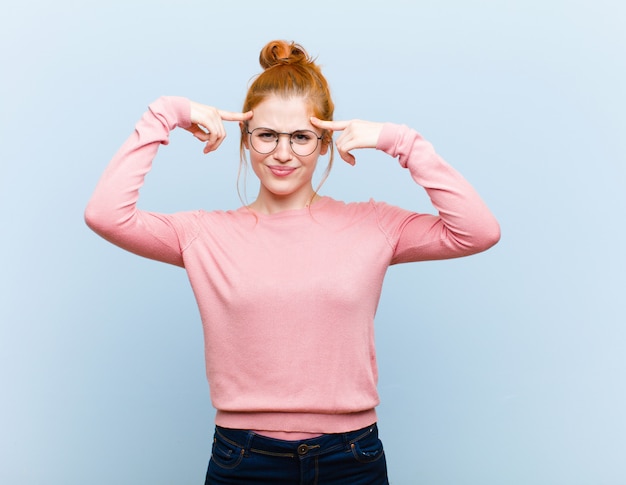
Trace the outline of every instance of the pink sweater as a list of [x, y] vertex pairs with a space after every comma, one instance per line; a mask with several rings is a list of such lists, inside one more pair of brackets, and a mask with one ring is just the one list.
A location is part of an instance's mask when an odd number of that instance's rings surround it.
[[216, 424], [230, 428], [317, 433], [344, 432], [366, 426], [376, 421], [377, 391], [377, 369], [374, 342], [374, 318], [387, 266], [395, 263], [460, 257], [486, 250], [499, 240], [499, 225], [472, 187], [433, 151], [433, 147], [410, 128], [386, 123], [376, 148], [398, 158], [417, 183], [426, 189], [439, 215], [419, 214], [379, 202], [345, 203], [324, 196], [308, 209], [292, 210], [270, 215], [256, 214], [245, 208], [231, 211], [194, 211], [169, 215], [137, 210], [136, 205], [143, 182], [160, 145], [168, 143], [170, 130], [191, 125], [189, 100], [177, 97], [163, 97], [154, 102], [136, 125], [136, 130], [116, 154], [103, 175], [84, 213], [88, 226], [110, 242], [137, 254], [186, 268], [200, 311], [204, 332], [207, 373], [213, 405], [217, 409]]

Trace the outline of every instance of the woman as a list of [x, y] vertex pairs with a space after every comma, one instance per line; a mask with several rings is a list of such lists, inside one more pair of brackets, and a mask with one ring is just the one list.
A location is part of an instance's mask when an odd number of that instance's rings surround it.
[[[176, 97], [164, 97], [152, 103], [103, 175], [85, 212], [88, 225], [106, 240], [140, 255], [186, 268], [200, 311], [204, 330], [207, 373], [213, 405], [217, 409], [213, 449], [206, 478], [206, 484], [263, 483], [388, 484], [384, 453], [376, 430], [377, 380], [373, 324], [384, 275], [390, 264], [465, 256], [488, 249], [499, 240], [499, 225], [469, 183], [437, 155], [429, 143], [407, 126], [359, 121], [333, 121], [333, 105], [325, 77], [300, 45], [275, 40], [264, 47], [259, 58], [264, 71], [251, 83], [241, 113], [227, 112]], [[247, 153], [260, 185], [258, 196], [251, 204], [232, 211], [196, 211], [167, 215], [137, 210], [138, 192], [160, 145], [168, 143], [170, 131], [180, 126], [205, 143], [204, 153], [216, 150], [225, 137], [223, 121], [240, 123], [242, 164]], [[427, 192], [439, 215], [420, 214], [379, 202], [345, 203], [317, 193], [312, 181], [319, 156], [329, 154], [329, 170], [333, 156], [332, 132], [341, 132], [335, 143], [340, 157], [354, 166], [354, 148], [376, 148], [394, 157]]]

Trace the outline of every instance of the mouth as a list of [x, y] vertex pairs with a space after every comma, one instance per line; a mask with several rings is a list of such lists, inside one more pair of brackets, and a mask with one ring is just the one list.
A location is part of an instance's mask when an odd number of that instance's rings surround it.
[[295, 167], [283, 166], [268, 166], [268, 168], [272, 173], [274, 175], [278, 177], [284, 177], [289, 175], [295, 171], [296, 169]]

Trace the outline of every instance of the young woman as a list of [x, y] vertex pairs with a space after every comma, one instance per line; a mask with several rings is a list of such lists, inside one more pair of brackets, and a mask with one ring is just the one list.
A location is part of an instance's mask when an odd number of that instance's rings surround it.
[[[387, 484], [385, 457], [376, 428], [377, 372], [374, 344], [374, 318], [386, 269], [391, 264], [465, 256], [488, 249], [499, 240], [499, 225], [470, 184], [436, 154], [431, 145], [411, 128], [394, 124], [359, 121], [333, 121], [333, 105], [325, 77], [300, 45], [276, 40], [264, 47], [259, 58], [264, 71], [251, 83], [241, 113], [227, 112], [178, 97], [163, 97], [152, 103], [103, 175], [86, 209], [86, 224], [107, 240], [139, 255], [183, 267], [187, 271], [200, 311], [204, 330], [207, 373], [213, 404], [217, 411], [213, 448], [206, 479], [206, 484]], [[160, 145], [168, 143], [170, 130], [183, 127], [204, 143], [205, 154], [217, 149], [225, 136], [224, 121], [240, 123], [242, 164], [247, 156], [261, 186], [254, 202], [232, 211], [196, 211], [166, 215], [136, 209], [140, 188]], [[333, 158], [332, 132], [340, 132], [335, 144], [341, 158], [354, 166], [353, 149], [374, 148], [398, 158], [417, 184], [425, 189], [439, 215], [421, 214], [379, 202], [346, 203], [319, 194], [311, 181], [320, 155], [329, 154], [329, 169]]]

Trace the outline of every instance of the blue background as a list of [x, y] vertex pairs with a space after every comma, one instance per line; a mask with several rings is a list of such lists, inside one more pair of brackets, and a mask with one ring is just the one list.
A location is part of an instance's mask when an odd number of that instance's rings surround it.
[[[416, 128], [478, 189], [501, 223], [503, 238], [491, 251], [465, 259], [391, 267], [376, 320], [382, 403], [378, 413], [393, 484], [616, 485], [626, 483], [626, 315], [625, 294], [626, 138], [626, 4], [617, 0], [405, 1], [313, 2], [101, 1], [10, 2], [0, 15], [0, 388], [0, 482], [8, 484], [201, 484], [210, 451], [213, 418], [204, 371], [201, 325], [189, 285], [182, 270], [133, 256], [101, 240], [83, 224], [83, 209], [102, 171], [150, 102], [162, 94], [180, 95], [227, 110], [239, 111], [249, 79], [259, 71], [258, 52], [267, 41], [280, 37], [301, 43], [321, 64], [334, 92], [337, 119], [359, 118], [404, 123]], [[218, 152], [204, 157], [201, 145], [181, 129], [162, 150], [142, 192], [141, 207], [162, 211], [237, 207], [238, 138], [236, 124], [228, 125], [230, 136]], [[395, 161], [376, 151], [358, 151], [356, 168], [338, 161], [322, 193], [344, 200], [378, 199], [420, 211], [431, 211], [429, 202]], [[257, 193], [252, 175], [246, 183], [249, 200]]]

